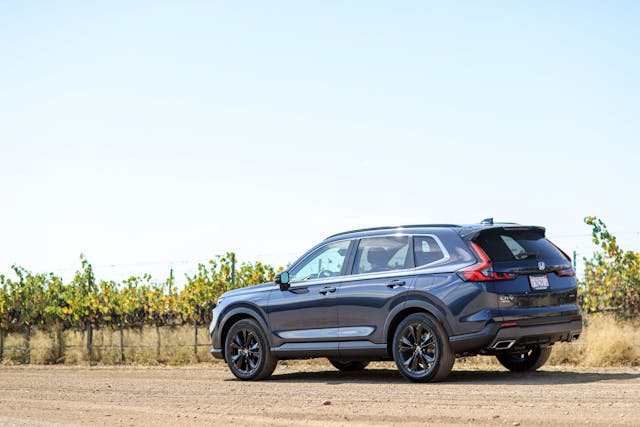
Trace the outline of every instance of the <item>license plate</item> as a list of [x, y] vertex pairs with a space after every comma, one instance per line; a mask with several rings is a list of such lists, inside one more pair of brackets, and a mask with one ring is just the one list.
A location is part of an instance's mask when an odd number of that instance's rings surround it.
[[549, 288], [549, 283], [546, 275], [542, 275], [544, 276], [529, 276], [531, 288], [534, 290], [544, 290]]

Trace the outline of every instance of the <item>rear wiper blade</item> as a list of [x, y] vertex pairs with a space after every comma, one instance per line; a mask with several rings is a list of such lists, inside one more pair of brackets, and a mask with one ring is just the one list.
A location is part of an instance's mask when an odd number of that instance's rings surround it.
[[536, 252], [523, 252], [516, 255], [515, 256], [516, 260], [523, 260], [531, 258], [536, 258], [538, 257], [538, 253]]

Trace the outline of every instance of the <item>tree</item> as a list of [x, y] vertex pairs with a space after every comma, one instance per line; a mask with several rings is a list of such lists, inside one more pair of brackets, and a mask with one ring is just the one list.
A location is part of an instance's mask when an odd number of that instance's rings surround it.
[[592, 313], [611, 311], [624, 318], [628, 318], [640, 315], [640, 254], [628, 250], [624, 251], [618, 244], [616, 237], [609, 232], [604, 222], [594, 216], [584, 218], [585, 223], [592, 227], [592, 234], [593, 242], [601, 248], [595, 253], [591, 259], [585, 259], [585, 275], [584, 280], [581, 284], [582, 292], [582, 305], [587, 312]]

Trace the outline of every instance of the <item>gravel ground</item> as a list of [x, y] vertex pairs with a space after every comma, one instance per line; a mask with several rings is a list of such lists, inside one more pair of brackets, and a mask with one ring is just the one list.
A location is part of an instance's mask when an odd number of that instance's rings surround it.
[[319, 426], [346, 425], [520, 425], [640, 425], [640, 369], [548, 367], [536, 373], [514, 374], [490, 365], [484, 371], [472, 366], [457, 365], [447, 381], [435, 384], [413, 384], [404, 380], [390, 363], [375, 363], [362, 373], [341, 374], [323, 360], [281, 363], [271, 379], [260, 382], [242, 382], [235, 380], [222, 363], [211, 363], [182, 367], [9, 366], [0, 366], [0, 425], [14, 426], [101, 425], [292, 425]]

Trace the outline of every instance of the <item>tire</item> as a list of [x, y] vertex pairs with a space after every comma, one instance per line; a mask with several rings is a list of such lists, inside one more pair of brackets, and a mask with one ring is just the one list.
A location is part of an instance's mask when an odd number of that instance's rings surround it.
[[435, 382], [444, 379], [450, 372], [455, 361], [455, 355], [449, 343], [448, 337], [443, 327], [432, 317], [424, 313], [416, 313], [408, 316], [400, 322], [394, 333], [392, 344], [392, 352], [397, 368], [404, 377], [415, 382]]
[[511, 371], [516, 372], [534, 371], [542, 366], [546, 363], [550, 356], [552, 349], [551, 347], [543, 347], [535, 346], [523, 352], [502, 352], [497, 354], [496, 357], [503, 366]]
[[269, 377], [273, 372], [277, 364], [277, 359], [271, 354], [265, 334], [259, 326], [257, 322], [252, 319], [242, 319], [232, 325], [225, 339], [225, 359], [232, 373], [240, 380], [260, 380]]
[[329, 359], [329, 362], [336, 368], [341, 371], [346, 372], [352, 372], [364, 370], [368, 366], [370, 362], [368, 361], [346, 361], [334, 359]]

